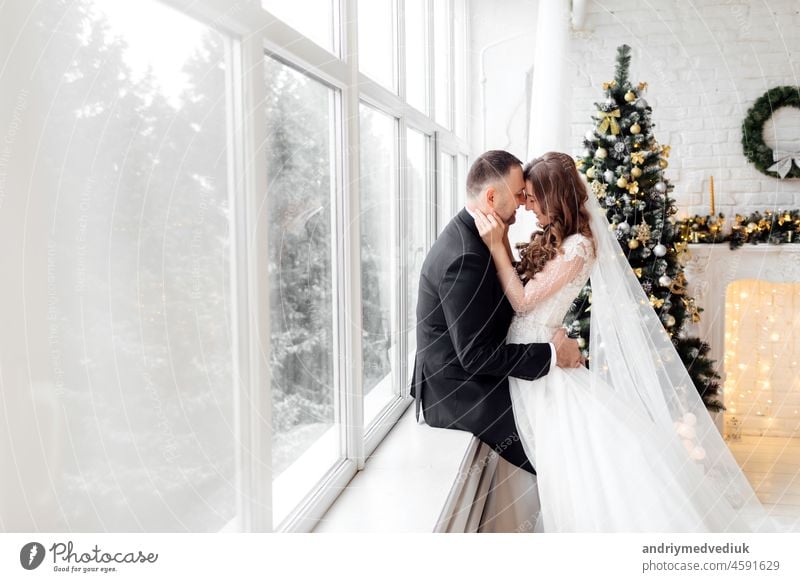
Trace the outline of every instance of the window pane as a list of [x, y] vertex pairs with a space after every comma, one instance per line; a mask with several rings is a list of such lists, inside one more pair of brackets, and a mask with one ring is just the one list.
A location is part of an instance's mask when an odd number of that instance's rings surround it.
[[269, 217], [269, 252], [273, 447], [272, 451], [274, 520], [277, 525], [340, 457], [339, 425], [334, 360], [336, 353], [334, 322], [333, 230], [334, 216], [332, 202], [335, 190], [335, 91], [274, 59], [266, 58], [267, 98], [267, 205]]
[[339, 54], [336, 30], [338, 23], [337, 13], [339, 4], [338, 0], [261, 0], [262, 7], [317, 44], [335, 54]]
[[[31, 293], [28, 314], [48, 313], [45, 339], [33, 325], [28, 340], [45, 348], [46, 362], [29, 361], [38, 424], [11, 429], [22, 443], [32, 430], [31, 442], [47, 444], [44, 458], [48, 472], [26, 486], [38, 529], [57, 531], [217, 531], [236, 517], [236, 465], [238, 437], [235, 418], [231, 310], [231, 234], [227, 158], [225, 39], [219, 33], [153, 0], [129, 3], [97, 1], [43, 4], [35, 16], [41, 53], [32, 81], [37, 88], [28, 105], [48, 121], [38, 140], [42, 147], [36, 177], [40, 197], [32, 196], [28, 241], [37, 241], [26, 258], [36, 272], [40, 267], [35, 248], [45, 248], [48, 281], [46, 305], [37, 305], [39, 295]], [[5, 378], [18, 378], [6, 367]]]
[[443, 126], [449, 129], [451, 128], [451, 85], [453, 72], [451, 66], [451, 25], [449, 1], [434, 1], [434, 84], [435, 120]]
[[412, 129], [407, 130], [408, 194], [404, 201], [406, 212], [405, 252], [407, 264], [406, 320], [408, 343], [408, 353], [412, 360], [416, 350], [416, 308], [420, 271], [427, 249], [427, 218], [429, 214], [428, 146], [429, 138], [425, 135]]
[[428, 4], [426, 0], [405, 0], [405, 24], [406, 42], [405, 46], [406, 66], [406, 101], [415, 108], [427, 114], [428, 110], [429, 49], [428, 42]]
[[454, 42], [455, 52], [454, 56], [455, 66], [454, 76], [455, 86], [454, 94], [455, 98], [454, 110], [455, 124], [455, 133], [460, 137], [466, 137], [466, 125], [467, 121], [466, 98], [468, 89], [466, 85], [466, 65], [468, 57], [468, 48], [466, 44], [466, 30], [467, 24], [466, 19], [467, 13], [466, 0], [455, 0], [455, 16], [453, 24], [454, 32]]
[[360, 71], [390, 90], [396, 91], [395, 40], [395, 33], [394, 4], [393, 0], [358, 0], [358, 55]]
[[397, 120], [362, 103], [360, 107], [361, 140], [360, 187], [361, 266], [363, 318], [362, 344], [364, 408], [365, 424], [369, 423], [398, 392], [398, 383], [396, 375], [396, 316], [398, 277], [397, 244], [397, 210], [398, 196], [397, 173]]

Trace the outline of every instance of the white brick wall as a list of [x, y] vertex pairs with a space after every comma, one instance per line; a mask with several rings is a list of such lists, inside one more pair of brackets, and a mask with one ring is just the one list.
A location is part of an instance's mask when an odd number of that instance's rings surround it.
[[[682, 214], [708, 212], [708, 177], [714, 174], [717, 210], [728, 214], [772, 207], [800, 208], [800, 180], [781, 181], [758, 172], [742, 155], [741, 124], [753, 101], [774, 85], [800, 85], [800, 0], [743, 1], [739, 0], [652, 1], [648, 0], [611, 0], [589, 3], [586, 30], [573, 32], [570, 59], [574, 67], [570, 130], [577, 143], [590, 125], [591, 104], [601, 96], [600, 83], [613, 78], [615, 48], [625, 42], [633, 47], [631, 80], [649, 82], [646, 98], [653, 107], [656, 139], [672, 146], [668, 176], [675, 186], [674, 193]], [[782, 116], [788, 127], [778, 137], [799, 139], [800, 110]]]
[[[715, 176], [717, 210], [729, 214], [777, 206], [800, 208], [800, 180], [781, 181], [760, 173], [744, 158], [741, 145], [741, 125], [747, 110], [760, 95], [776, 85], [800, 85], [800, 0], [676, 0], [606, 0], [602, 2], [589, 1], [584, 30], [572, 32], [571, 51], [563, 65], [572, 71], [568, 79], [572, 89], [569, 125], [575, 154], [581, 149], [581, 138], [590, 126], [593, 103], [602, 97], [601, 82], [613, 79], [615, 48], [625, 42], [633, 47], [632, 82], [648, 81], [647, 99], [653, 107], [656, 139], [673, 147], [667, 175], [673, 183], [681, 214], [708, 212], [708, 176]], [[487, 53], [487, 148], [504, 147], [524, 157], [527, 135], [521, 97], [526, 94], [525, 77], [533, 63], [534, 38], [525, 35]], [[477, 56], [484, 45], [528, 30], [535, 32], [536, 2], [521, 0], [505, 3], [472, 0], [471, 43], [473, 61], [472, 134], [473, 149], [480, 152], [482, 121]], [[794, 121], [788, 133], [799, 140], [800, 115], [793, 113]]]

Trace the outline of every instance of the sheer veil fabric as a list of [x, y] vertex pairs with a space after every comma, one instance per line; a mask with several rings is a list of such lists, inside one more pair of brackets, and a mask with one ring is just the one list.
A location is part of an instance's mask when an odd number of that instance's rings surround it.
[[[590, 366], [592, 391], [611, 389], [644, 414], [651, 430], [662, 448], [660, 456], [651, 462], [664, 465], [680, 490], [686, 492], [687, 502], [704, 523], [700, 529], [715, 532], [782, 532], [777, 520], [768, 515], [713, 422], [676, 350], [628, 262], [595, 196], [589, 191], [587, 206], [591, 216], [591, 228], [596, 247], [596, 259], [591, 272]], [[626, 418], [619, 418], [617, 422], [626, 423]]]

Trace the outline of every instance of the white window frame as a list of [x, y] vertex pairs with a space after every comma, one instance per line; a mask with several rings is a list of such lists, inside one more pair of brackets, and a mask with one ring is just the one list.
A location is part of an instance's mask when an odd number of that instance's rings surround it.
[[[404, 0], [394, 0], [397, 94], [379, 85], [358, 71], [357, 0], [342, 0], [334, 16], [335, 36], [340, 42], [338, 58], [263, 9], [258, 1], [232, 3], [228, 0], [160, 0], [223, 33], [228, 39], [228, 104], [230, 187], [233, 212], [234, 245], [232, 250], [236, 368], [237, 388], [236, 401], [240, 443], [237, 468], [239, 490], [238, 519], [229, 529], [259, 532], [282, 531], [310, 531], [409, 405], [410, 368], [400, 365], [398, 395], [369, 427], [364, 427], [362, 381], [360, 235], [358, 221], [349, 218], [359, 216], [359, 104], [362, 100], [398, 120], [398, 170], [406, 165], [406, 127], [411, 127], [429, 136], [429, 191], [438, 208], [441, 189], [436, 172], [439, 151], [447, 151], [459, 161], [471, 152], [467, 135], [457, 135], [434, 121], [435, 107], [434, 83], [428, 78], [428, 108], [430, 117], [405, 102], [404, 8]], [[283, 61], [340, 91], [341, 147], [337, 147], [338, 183], [337, 225], [332, 229], [337, 240], [335, 271], [344, 275], [335, 281], [341, 298], [336, 314], [337, 338], [346, 365], [338, 366], [339, 398], [342, 410], [344, 456], [276, 529], [272, 524], [271, 427], [263, 422], [271, 416], [268, 274], [268, 216], [262, 211], [267, 182], [267, 170], [262, 149], [266, 139], [264, 57], [272, 53]], [[397, 279], [397, 321], [404, 321], [406, 270], [401, 258], [401, 275]], [[450, 127], [456, 128], [455, 84], [455, 77], [450, 84]], [[410, 361], [405, 334], [400, 334], [398, 363]], [[436, 216], [427, 212], [428, 244], [436, 238]], [[428, 2], [429, 34], [434, 34], [432, 1]], [[403, 171], [398, 177], [401, 200], [408, 178]], [[455, 39], [450, 23], [451, 56], [455, 56]], [[429, 50], [429, 71], [434, 72], [434, 54]], [[398, 229], [403, 229], [404, 212], [398, 212]], [[457, 211], [456, 201], [447, 201]], [[449, 0], [452, 15], [454, 0]]]

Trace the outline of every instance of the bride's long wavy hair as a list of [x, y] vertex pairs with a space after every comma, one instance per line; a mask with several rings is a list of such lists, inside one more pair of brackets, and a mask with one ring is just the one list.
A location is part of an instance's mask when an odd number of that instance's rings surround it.
[[531, 184], [533, 190], [527, 194], [533, 196], [542, 210], [551, 221], [540, 231], [535, 231], [532, 235], [529, 243], [520, 250], [520, 261], [517, 267], [518, 272], [524, 281], [531, 279], [542, 269], [546, 263], [556, 257], [564, 239], [573, 234], [580, 233], [592, 240], [594, 244], [590, 227], [590, 216], [586, 207], [588, 192], [577, 170], [574, 159], [569, 155], [558, 152], [548, 152], [540, 157], [533, 159], [524, 166], [523, 175], [526, 182]]

